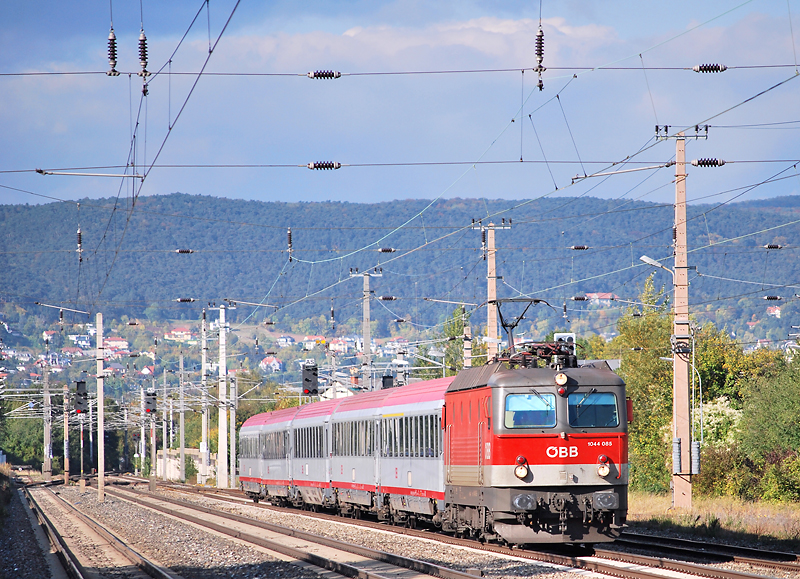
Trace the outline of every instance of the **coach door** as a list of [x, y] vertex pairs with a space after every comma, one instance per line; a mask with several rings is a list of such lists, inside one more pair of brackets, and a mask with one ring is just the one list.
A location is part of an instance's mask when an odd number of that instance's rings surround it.
[[373, 423], [373, 438], [374, 442], [372, 450], [374, 469], [374, 482], [376, 489], [381, 486], [381, 449], [384, 448], [384, 442], [381, 436], [381, 419], [376, 419]]
[[331, 429], [329, 420], [326, 420], [324, 424], [324, 432], [323, 437], [324, 443], [323, 450], [323, 454], [325, 461], [325, 479], [329, 484], [332, 479], [332, 468], [331, 464], [332, 450]]

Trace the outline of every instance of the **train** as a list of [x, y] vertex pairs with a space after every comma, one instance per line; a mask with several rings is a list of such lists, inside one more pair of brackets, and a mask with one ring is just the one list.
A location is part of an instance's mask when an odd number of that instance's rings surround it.
[[428, 380], [255, 415], [246, 420], [239, 431], [239, 487], [252, 500], [312, 510], [331, 510], [355, 518], [370, 514], [385, 522], [412, 527], [423, 523], [460, 536], [512, 545], [548, 543], [587, 544], [614, 541], [625, 525], [627, 512], [628, 458], [628, 425], [632, 411], [623, 380], [603, 361], [579, 363], [573, 351], [562, 343], [535, 343], [485, 365], [462, 370], [455, 376]]

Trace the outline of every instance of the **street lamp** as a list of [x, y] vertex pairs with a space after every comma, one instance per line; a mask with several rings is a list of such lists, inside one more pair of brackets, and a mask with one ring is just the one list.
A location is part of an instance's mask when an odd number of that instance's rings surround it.
[[665, 266], [659, 262], [643, 254], [639, 259], [646, 264], [655, 267], [663, 269], [668, 272], [672, 274], [674, 280], [675, 276], [675, 272]]

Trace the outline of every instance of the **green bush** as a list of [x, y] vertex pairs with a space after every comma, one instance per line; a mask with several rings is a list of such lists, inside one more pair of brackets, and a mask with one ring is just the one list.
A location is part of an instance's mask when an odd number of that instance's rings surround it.
[[795, 451], [769, 453], [767, 457], [762, 476], [758, 486], [762, 500], [770, 502], [795, 502], [800, 501], [800, 454]]
[[198, 470], [196, 466], [195, 462], [192, 456], [186, 454], [185, 459], [185, 471], [186, 479], [188, 480], [193, 477], [194, 477], [198, 474]]
[[749, 500], [757, 499], [757, 491], [759, 484], [758, 467], [736, 447], [714, 446], [703, 447], [701, 459], [701, 473], [692, 478], [693, 487], [699, 494], [712, 497], [718, 497], [729, 496]]

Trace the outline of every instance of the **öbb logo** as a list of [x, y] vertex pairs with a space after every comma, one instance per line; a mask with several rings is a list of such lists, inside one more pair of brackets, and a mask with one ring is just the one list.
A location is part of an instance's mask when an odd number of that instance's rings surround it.
[[570, 447], [562, 446], [558, 447], [554, 446], [551, 446], [546, 449], [546, 455], [550, 458], [557, 458], [578, 457], [578, 446], [568, 446]]

